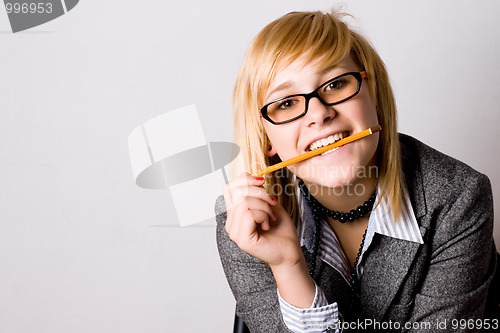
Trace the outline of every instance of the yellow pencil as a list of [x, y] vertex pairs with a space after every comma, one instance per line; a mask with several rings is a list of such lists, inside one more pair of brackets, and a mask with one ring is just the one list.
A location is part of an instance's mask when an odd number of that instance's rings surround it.
[[382, 130], [381, 125], [377, 125], [355, 134], [349, 136], [345, 138], [326, 146], [321, 147], [312, 151], [307, 152], [300, 155], [268, 167], [257, 172], [257, 176], [262, 176], [266, 174], [277, 170], [295, 163], [299, 162], [317, 155], [327, 151], [341, 146], [360, 139]]

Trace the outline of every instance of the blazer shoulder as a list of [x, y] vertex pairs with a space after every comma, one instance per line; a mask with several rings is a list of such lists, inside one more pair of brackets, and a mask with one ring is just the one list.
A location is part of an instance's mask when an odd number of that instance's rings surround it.
[[[473, 225], [488, 224], [488, 228], [492, 226], [493, 208], [493, 201], [491, 185], [488, 177], [462, 162], [436, 150], [410, 136], [400, 135], [400, 139], [404, 174], [416, 216], [419, 220], [419, 224], [427, 228], [434, 224], [438, 228], [448, 228], [443, 234], [449, 234], [461, 231]], [[477, 216], [484, 216], [484, 219]], [[473, 217], [471, 214], [478, 215]]]
[[403, 165], [403, 171], [406, 176], [410, 175], [414, 176], [419, 173], [425, 189], [430, 190], [434, 189], [442, 194], [447, 193], [458, 195], [467, 187], [473, 186], [485, 189], [491, 187], [488, 177], [464, 163], [431, 147], [416, 139], [408, 135], [400, 134], [401, 153]]

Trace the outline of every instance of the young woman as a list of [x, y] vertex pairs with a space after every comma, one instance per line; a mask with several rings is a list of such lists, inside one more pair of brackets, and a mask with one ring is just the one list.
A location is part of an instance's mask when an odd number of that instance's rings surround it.
[[[396, 107], [385, 66], [376, 52], [366, 40], [343, 23], [340, 15], [317, 12], [292, 12], [272, 22], [259, 33], [251, 45], [238, 75], [234, 91], [235, 141], [241, 149], [244, 172], [224, 187], [224, 197], [216, 203], [218, 248], [227, 278], [237, 302], [237, 313], [253, 332], [316, 332], [364, 329], [378, 329], [402, 331], [446, 329], [461, 330], [478, 330], [487, 325], [499, 325], [498, 321], [484, 319], [490, 308], [487, 298], [495, 271], [496, 253], [492, 236], [493, 222], [493, 201], [488, 178], [460, 162], [434, 150], [413, 138], [398, 133], [396, 127]], [[262, 177], [251, 175], [264, 168], [377, 125], [381, 125], [382, 131]], [[464, 326], [464, 320], [475, 320], [472, 325]]]

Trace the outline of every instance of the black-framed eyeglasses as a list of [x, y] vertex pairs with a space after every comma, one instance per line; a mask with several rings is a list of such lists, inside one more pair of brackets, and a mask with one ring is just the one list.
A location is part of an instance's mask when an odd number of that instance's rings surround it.
[[262, 117], [274, 125], [284, 124], [295, 120], [303, 116], [307, 113], [310, 98], [315, 97], [325, 105], [330, 106], [338, 104], [350, 99], [358, 94], [360, 90], [363, 78], [367, 77], [365, 70], [360, 72], [348, 72], [340, 75], [322, 84], [312, 92], [308, 94], [297, 94], [284, 97], [273, 101], [263, 106], [260, 110]]

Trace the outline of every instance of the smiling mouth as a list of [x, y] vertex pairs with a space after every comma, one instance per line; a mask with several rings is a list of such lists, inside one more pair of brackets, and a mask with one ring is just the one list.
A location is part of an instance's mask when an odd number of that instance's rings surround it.
[[[349, 136], [349, 132], [345, 131], [343, 132], [337, 133], [333, 135], [331, 135], [325, 138], [318, 140], [314, 142], [308, 147], [307, 151], [312, 151], [324, 146], [331, 144]], [[324, 155], [334, 151], [341, 147], [337, 147], [320, 154], [320, 155]]]

